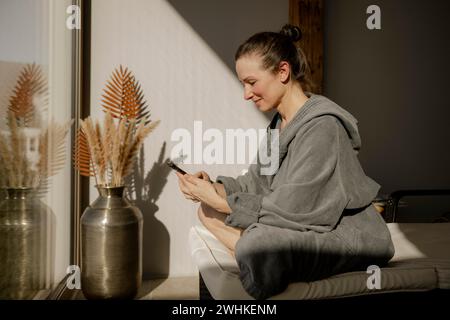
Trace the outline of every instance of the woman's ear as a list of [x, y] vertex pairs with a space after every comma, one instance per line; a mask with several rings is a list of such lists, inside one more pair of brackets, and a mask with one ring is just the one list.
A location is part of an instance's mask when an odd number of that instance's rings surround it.
[[290, 67], [289, 63], [285, 61], [281, 61], [279, 66], [278, 75], [283, 83], [287, 82], [290, 78]]

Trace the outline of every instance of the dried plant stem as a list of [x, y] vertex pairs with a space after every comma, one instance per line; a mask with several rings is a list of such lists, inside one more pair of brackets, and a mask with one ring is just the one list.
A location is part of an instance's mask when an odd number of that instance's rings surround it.
[[95, 141], [98, 152], [97, 156], [98, 158], [98, 167], [99, 177], [103, 185], [106, 184], [106, 166], [108, 159], [106, 159], [105, 154], [102, 136], [102, 131], [98, 122], [96, 122], [95, 127]]
[[116, 132], [113, 118], [110, 112], [107, 112], [105, 116], [104, 123], [105, 133], [103, 137], [103, 141], [104, 159], [106, 166], [106, 173], [109, 179], [112, 175], [111, 160], [113, 144], [113, 140], [115, 136]]
[[133, 142], [133, 136], [135, 132], [135, 126], [136, 122], [135, 119], [131, 119], [128, 123], [123, 140], [124, 143], [120, 154], [118, 166], [117, 179], [116, 183], [119, 185], [123, 185], [123, 176], [122, 174], [124, 165], [126, 165], [127, 158], [127, 154], [132, 146]]
[[111, 158], [112, 174], [112, 185], [118, 185], [118, 181], [119, 163], [121, 150], [122, 140], [126, 128], [125, 126], [126, 122], [124, 119], [120, 119], [118, 126], [118, 129], [116, 130], [116, 134], [114, 138], [113, 153]]
[[13, 160], [11, 156], [11, 152], [8, 147], [6, 143], [7, 137], [0, 133], [0, 153], [2, 160], [2, 170], [3, 174], [2, 174], [4, 181], [3, 180], [4, 186], [12, 186], [16, 184], [14, 177], [15, 177], [13, 170]]
[[23, 173], [24, 165], [24, 159], [25, 155], [24, 148], [24, 140], [23, 133], [19, 131], [14, 113], [11, 110], [8, 115], [8, 125], [10, 132], [10, 136], [11, 148], [12, 156], [14, 160], [12, 163], [12, 172], [15, 178], [14, 187], [23, 187], [23, 181], [24, 171]]
[[39, 150], [40, 157], [38, 165], [39, 172], [41, 173], [41, 180], [45, 180], [44, 179], [43, 177], [47, 176], [48, 170], [49, 161], [48, 160], [48, 145], [49, 135], [49, 131], [48, 129], [40, 133]]
[[38, 164], [41, 179], [43, 180], [56, 174], [64, 165], [66, 156], [65, 141], [67, 134], [73, 121], [69, 121], [63, 125], [58, 125], [52, 120], [48, 125], [46, 129], [41, 133], [39, 141], [39, 150], [40, 158]]
[[87, 119], [81, 122], [82, 129], [87, 139], [90, 151], [92, 157], [93, 167], [95, 171], [95, 175], [97, 176], [99, 184], [104, 185], [105, 183], [104, 158], [102, 153], [102, 149], [100, 145], [101, 138], [99, 141], [98, 134], [95, 128], [91, 117], [88, 117]]

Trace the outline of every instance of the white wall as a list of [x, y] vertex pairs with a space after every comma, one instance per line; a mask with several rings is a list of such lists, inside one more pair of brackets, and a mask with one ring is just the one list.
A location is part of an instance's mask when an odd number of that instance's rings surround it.
[[[170, 156], [170, 151], [178, 142], [171, 142], [171, 133], [178, 128], [187, 128], [193, 136], [194, 120], [203, 120], [203, 131], [209, 128], [217, 128], [224, 134], [226, 129], [266, 128], [269, 120], [251, 104], [244, 101], [242, 89], [231, 67], [233, 55], [237, 45], [256, 31], [279, 30], [288, 20], [288, 0], [256, 1], [189, 1], [189, 5], [182, 1], [146, 0], [93, 0], [92, 11], [91, 107], [93, 116], [101, 117], [100, 103], [103, 86], [113, 70], [121, 64], [129, 67], [141, 84], [149, 104], [153, 120], [161, 119], [161, 126], [147, 138], [145, 145], [145, 176], [149, 182], [150, 199], [137, 201], [144, 215], [144, 274], [146, 278], [164, 275], [177, 276], [193, 275], [197, 271], [191, 259], [187, 241], [189, 228], [197, 223], [196, 210], [198, 205], [185, 201], [179, 191], [176, 177], [162, 162]], [[205, 170], [214, 178], [218, 175], [236, 176], [249, 165], [212, 165], [199, 164], [183, 166], [190, 172]], [[97, 196], [96, 190], [91, 188], [91, 200]]]

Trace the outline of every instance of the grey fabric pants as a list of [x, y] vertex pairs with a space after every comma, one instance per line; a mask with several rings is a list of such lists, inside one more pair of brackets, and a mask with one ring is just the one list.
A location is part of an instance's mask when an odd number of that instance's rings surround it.
[[300, 231], [276, 227], [255, 223], [247, 228], [236, 245], [236, 257], [240, 270], [240, 278], [245, 290], [256, 299], [264, 299], [282, 292], [292, 282], [319, 280], [340, 273], [358, 270], [365, 270], [370, 265], [376, 264], [380, 267], [386, 264], [394, 255], [394, 250], [389, 231], [384, 221], [377, 211], [371, 205], [363, 209], [345, 211], [335, 229], [329, 232], [321, 233], [313, 231]]

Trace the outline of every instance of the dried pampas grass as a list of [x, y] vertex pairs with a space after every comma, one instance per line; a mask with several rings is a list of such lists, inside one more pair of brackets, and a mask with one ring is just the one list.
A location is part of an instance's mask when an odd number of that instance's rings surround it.
[[132, 173], [133, 164], [145, 139], [158, 125], [160, 121], [150, 121], [150, 113], [140, 85], [128, 68], [117, 67], [107, 82], [102, 97], [102, 107], [105, 114], [102, 127], [100, 121], [95, 121], [90, 117], [80, 121], [80, 127], [78, 132], [75, 146], [74, 159], [75, 167], [82, 176], [95, 176], [97, 185], [114, 187], [124, 185], [124, 179]]
[[129, 175], [132, 171], [133, 164], [142, 145], [145, 139], [158, 125], [160, 121], [154, 121], [147, 125], [143, 121], [136, 130], [135, 120], [119, 119], [117, 125], [109, 111], [107, 113], [103, 125], [104, 131], [100, 127], [100, 122], [94, 122], [90, 116], [81, 122], [81, 126], [82, 132], [86, 137], [89, 155], [87, 158], [86, 153], [79, 155], [89, 159], [93, 171], [98, 185], [103, 186], [123, 186], [125, 177]]

